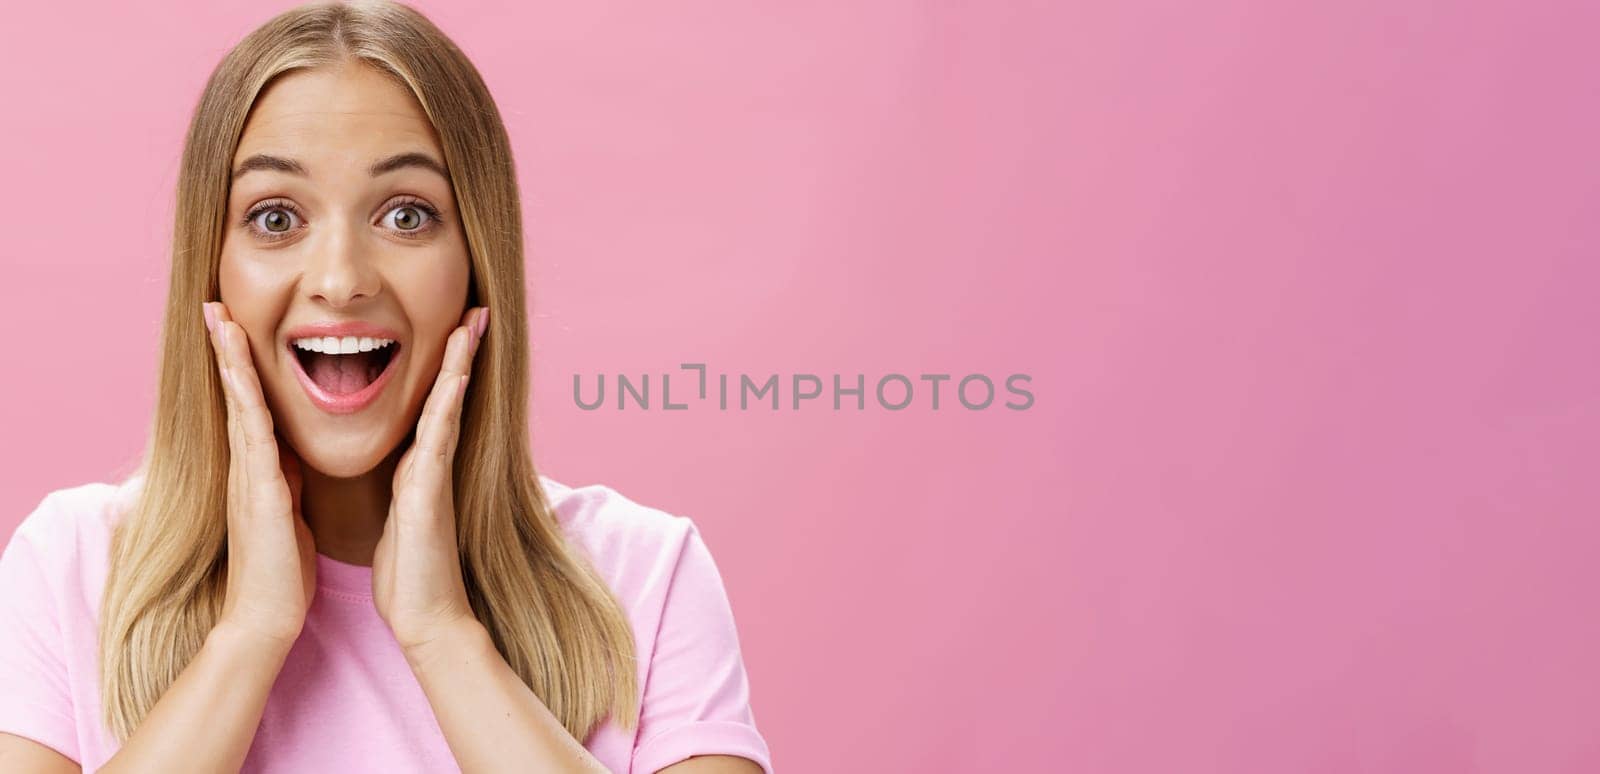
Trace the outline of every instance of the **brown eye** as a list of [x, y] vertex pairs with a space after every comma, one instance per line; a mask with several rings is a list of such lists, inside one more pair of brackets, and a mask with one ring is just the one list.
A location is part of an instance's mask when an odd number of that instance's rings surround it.
[[286, 211], [274, 209], [264, 214], [263, 225], [266, 230], [270, 232], [280, 233], [288, 230], [291, 226], [291, 221]]
[[422, 213], [414, 207], [402, 207], [395, 210], [396, 214], [394, 220], [396, 226], [404, 230], [412, 230], [420, 226], [422, 222]]
[[400, 236], [419, 238], [433, 231], [441, 222], [439, 212], [427, 203], [409, 196], [407, 199], [396, 202], [385, 212], [381, 221], [382, 225]]
[[265, 202], [253, 209], [246, 217], [246, 224], [260, 237], [270, 239], [286, 238], [298, 226], [299, 216], [288, 205], [276, 202]]

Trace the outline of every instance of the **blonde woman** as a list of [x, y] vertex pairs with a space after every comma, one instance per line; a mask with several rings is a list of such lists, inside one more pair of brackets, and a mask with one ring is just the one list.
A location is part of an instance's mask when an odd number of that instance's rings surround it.
[[141, 470], [126, 481], [53, 492], [20, 526], [0, 561], [0, 769], [9, 772], [576, 772], [771, 773], [767, 747], [754, 723], [732, 612], [711, 555], [691, 521], [636, 504], [604, 486], [570, 488], [535, 474], [527, 440], [529, 373], [519, 200], [507, 138], [494, 103], [471, 63], [429, 21], [404, 5], [368, 4], [297, 7], [269, 21], [228, 53], [209, 80], [189, 128], [181, 168], [155, 422]]

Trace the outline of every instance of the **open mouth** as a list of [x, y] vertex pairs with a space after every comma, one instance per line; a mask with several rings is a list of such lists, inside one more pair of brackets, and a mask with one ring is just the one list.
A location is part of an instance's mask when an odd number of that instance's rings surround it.
[[313, 401], [325, 410], [336, 413], [346, 413], [358, 410], [374, 400], [391, 375], [401, 344], [391, 339], [346, 336], [342, 337], [299, 337], [290, 342], [290, 347], [297, 364], [297, 376]]
[[356, 393], [377, 381], [392, 360], [399, 346], [392, 340], [349, 337], [340, 338], [325, 337], [320, 339], [301, 339], [293, 342], [295, 354], [307, 376], [326, 393], [333, 395], [343, 395]]

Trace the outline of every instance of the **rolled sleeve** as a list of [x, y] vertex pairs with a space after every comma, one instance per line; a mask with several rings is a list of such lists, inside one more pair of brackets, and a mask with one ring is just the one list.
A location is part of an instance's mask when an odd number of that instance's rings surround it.
[[651, 774], [693, 756], [726, 755], [748, 758], [772, 774], [769, 748], [757, 728], [750, 703], [750, 692], [731, 606], [721, 576], [703, 539], [691, 522], [668, 589], [645, 684], [638, 737], [630, 770], [634, 774]]

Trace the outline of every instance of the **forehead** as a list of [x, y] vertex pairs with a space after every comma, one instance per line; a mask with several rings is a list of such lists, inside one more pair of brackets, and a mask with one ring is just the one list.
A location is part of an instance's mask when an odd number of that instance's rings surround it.
[[235, 155], [235, 163], [255, 153], [273, 153], [307, 159], [315, 172], [316, 161], [335, 161], [341, 158], [365, 164], [373, 157], [401, 150], [430, 150], [443, 158], [435, 130], [410, 90], [370, 66], [354, 63], [292, 72], [277, 79], [259, 96], [248, 118]]

